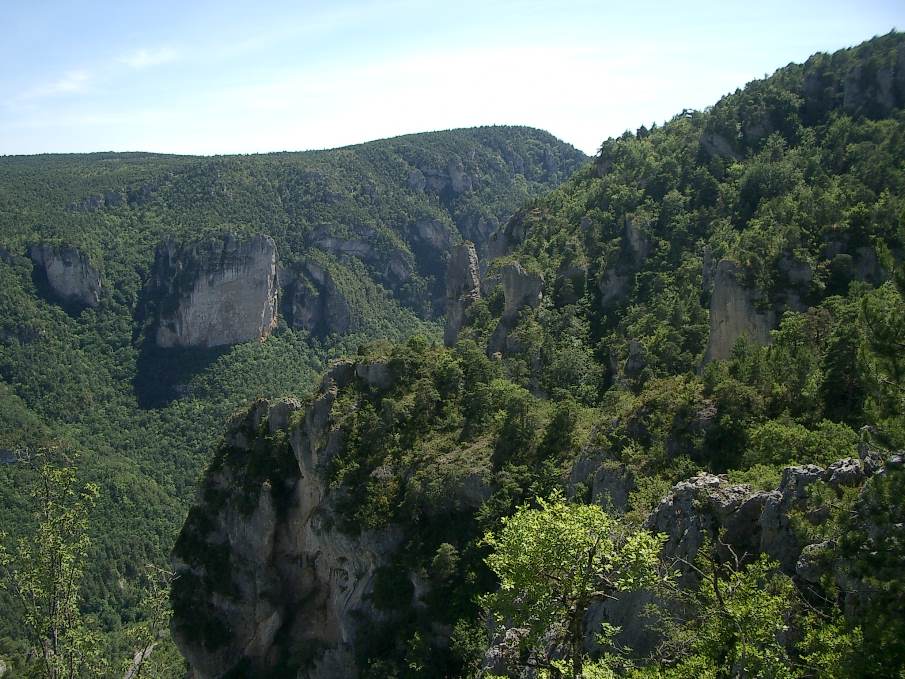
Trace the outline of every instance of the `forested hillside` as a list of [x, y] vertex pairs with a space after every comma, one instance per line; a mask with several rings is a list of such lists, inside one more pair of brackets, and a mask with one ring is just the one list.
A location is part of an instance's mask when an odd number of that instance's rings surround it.
[[[26, 490], [32, 474], [30, 465], [19, 461], [50, 447], [53, 460], [75, 461], [81, 480], [100, 484], [99, 503], [91, 518], [93, 545], [83, 594], [86, 612], [114, 631], [134, 616], [138, 579], [146, 563], [164, 563], [228, 414], [254, 397], [308, 393], [327, 360], [375, 338], [403, 339], [416, 332], [438, 339], [448, 251], [465, 237], [481, 245], [524, 201], [552, 189], [585, 160], [584, 155], [542, 131], [516, 127], [491, 127], [407, 136], [329, 151], [248, 156], [192, 157], [128, 153], [0, 158], [0, 494], [5, 512], [1, 530], [13, 538], [33, 531]], [[245, 285], [241, 267], [260, 261], [276, 270], [266, 282], [278, 300], [274, 322], [261, 331], [262, 341], [220, 343], [212, 332], [194, 344], [186, 325], [208, 312], [190, 305], [201, 293], [215, 295], [218, 285]], [[22, 641], [15, 607], [5, 600], [0, 606], [0, 655], [9, 655]], [[238, 314], [223, 292], [218, 313]], [[256, 242], [265, 252], [256, 261], [244, 256]], [[174, 340], [159, 329], [168, 323], [175, 328]]]
[[[705, 111], [685, 111], [666, 124], [604, 141], [598, 156], [559, 188], [525, 205], [485, 247], [453, 256], [448, 299], [462, 312], [444, 349], [429, 335], [400, 344], [367, 346], [326, 375], [319, 390], [305, 401], [259, 402], [230, 425], [175, 549], [174, 632], [187, 659], [205, 676], [503, 676], [766, 677], [899, 677], [905, 666], [903, 450], [905, 443], [905, 273], [905, 37], [893, 33], [832, 55], [820, 54], [727, 96]], [[602, 506], [610, 518], [576, 508]]]

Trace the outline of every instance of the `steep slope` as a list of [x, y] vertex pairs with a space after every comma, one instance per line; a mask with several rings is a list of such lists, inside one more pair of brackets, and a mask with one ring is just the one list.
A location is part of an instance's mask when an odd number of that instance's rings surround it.
[[[475, 676], [484, 668], [518, 677], [519, 629], [490, 631], [475, 597], [494, 588], [481, 538], [521, 503], [562, 488], [576, 501], [597, 502], [632, 523], [667, 533], [663, 558], [683, 557], [681, 583], [696, 588], [695, 558], [745, 567], [763, 554], [774, 558], [770, 577], [787, 584], [786, 611], [778, 616], [783, 676], [897, 676], [905, 666], [902, 532], [905, 430], [905, 374], [900, 341], [905, 328], [905, 165], [905, 36], [893, 33], [832, 55], [819, 55], [729, 95], [705, 112], [685, 112], [664, 126], [605, 141], [595, 162], [546, 196], [530, 202], [492, 238], [484, 253], [459, 248], [449, 264], [447, 349], [416, 338], [404, 345], [363, 349], [353, 365], [342, 364], [287, 422], [284, 404], [258, 404], [234, 427], [219, 451], [173, 555], [183, 578], [173, 587], [174, 633], [201, 676], [225, 676], [229, 671], [292, 676]], [[733, 676], [742, 672], [717, 644], [711, 656], [689, 635], [659, 647], [637, 614], [653, 593], [593, 610], [595, 620], [618, 624], [643, 677]], [[667, 608], [658, 628], [674, 622]], [[267, 530], [250, 529], [265, 515]]]
[[[402, 339], [417, 332], [438, 338], [445, 297], [444, 274], [449, 251], [466, 237], [483, 249], [488, 235], [527, 199], [551, 189], [586, 160], [581, 153], [541, 131], [516, 127], [492, 127], [405, 136], [331, 151], [206, 158], [129, 153], [1, 158], [0, 169], [0, 398], [6, 419], [0, 437], [4, 460], [52, 444], [65, 459], [77, 459], [85, 478], [102, 484], [102, 500], [94, 518], [95, 553], [86, 588], [87, 607], [112, 629], [136, 602], [132, 584], [143, 563], [165, 560], [223, 420], [238, 406], [255, 397], [307, 393], [327, 359], [374, 338]], [[0, 486], [4, 498], [16, 498], [29, 474], [25, 464], [2, 464]], [[21, 496], [11, 504], [1, 529], [15, 535], [30, 528]], [[13, 619], [0, 615], [0, 639], [17, 635]]]

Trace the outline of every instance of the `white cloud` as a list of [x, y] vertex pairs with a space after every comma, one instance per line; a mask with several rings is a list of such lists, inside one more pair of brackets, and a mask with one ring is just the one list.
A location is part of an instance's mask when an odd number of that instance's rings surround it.
[[157, 48], [142, 48], [128, 54], [120, 58], [119, 61], [134, 69], [141, 69], [164, 64], [176, 61], [179, 55], [177, 51], [171, 47], [166, 46]]
[[478, 47], [465, 50], [425, 50], [418, 54], [354, 64], [347, 63], [288, 70], [269, 79], [208, 93], [209, 116], [192, 138], [193, 149], [208, 153], [227, 137], [235, 151], [331, 147], [410, 132], [495, 123], [525, 124], [545, 128], [592, 153], [609, 133], [620, 134], [628, 125], [650, 122], [649, 112], [658, 95], [674, 88], [675, 73], [650, 67], [663, 57], [655, 44], [629, 55], [616, 48], [554, 44], [527, 48], [515, 46]]
[[58, 80], [31, 88], [20, 95], [21, 100], [36, 99], [68, 94], [76, 94], [85, 91], [93, 78], [92, 74], [85, 70], [80, 69], [70, 71], [65, 74]]

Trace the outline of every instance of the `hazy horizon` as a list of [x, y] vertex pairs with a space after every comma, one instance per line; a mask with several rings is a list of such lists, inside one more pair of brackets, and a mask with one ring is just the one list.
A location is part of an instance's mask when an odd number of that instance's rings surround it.
[[236, 2], [198, 2], [187, 6], [168, 0], [141, 7], [93, 1], [76, 8], [61, 2], [0, 8], [5, 33], [0, 56], [9, 67], [0, 73], [0, 155], [126, 151], [202, 155], [222, 155], [328, 149], [412, 133], [488, 125], [523, 125], [543, 129], [592, 156], [604, 139], [641, 126], [662, 123], [684, 109], [702, 109], [746, 83], [813, 54], [848, 47], [902, 26], [905, 10], [897, 2], [845, 3], [760, 3], [756, 7], [714, 2], [652, 3], [644, 14], [606, 2], [531, 3], [497, 2], [489, 6], [468, 0], [453, 5], [415, 2], [273, 3], [252, 10]]

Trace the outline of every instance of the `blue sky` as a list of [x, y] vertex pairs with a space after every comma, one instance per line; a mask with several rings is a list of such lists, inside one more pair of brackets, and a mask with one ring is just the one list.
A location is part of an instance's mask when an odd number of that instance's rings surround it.
[[905, 26], [905, 2], [898, 0], [847, 2], [704, 1], [662, 2], [507, 1], [257, 2], [171, 0], [105, 2], [34, 0], [0, 0], [0, 154], [124, 150], [211, 154], [328, 148], [411, 132], [490, 124], [521, 124], [540, 127], [592, 154], [606, 137], [667, 119], [684, 108], [703, 108], [747, 82], [817, 51], [832, 51]]

